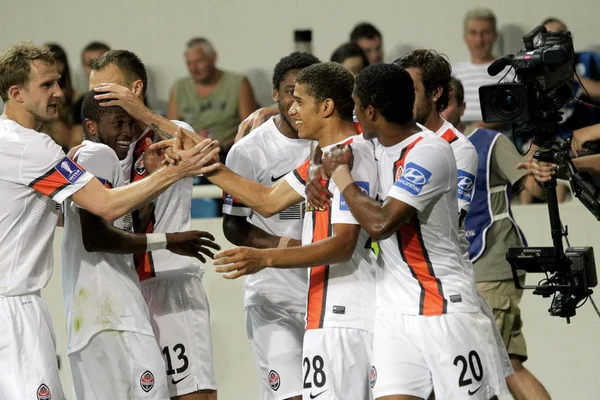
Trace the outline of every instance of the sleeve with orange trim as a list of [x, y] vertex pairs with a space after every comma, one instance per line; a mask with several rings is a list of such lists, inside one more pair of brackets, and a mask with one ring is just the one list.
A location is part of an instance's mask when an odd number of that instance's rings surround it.
[[[254, 162], [260, 162], [260, 160], [253, 160], [244, 145], [244, 141], [233, 145], [228, 154], [226, 160], [226, 166], [239, 175], [245, 178], [253, 181], [257, 181], [258, 177], [255, 171]], [[228, 193], [223, 192], [223, 198], [224, 202], [222, 210], [223, 213], [234, 216], [247, 217], [251, 214], [252, 210]]]
[[47, 135], [42, 135], [28, 143], [23, 152], [19, 163], [20, 181], [27, 185], [36, 191], [50, 198], [56, 202], [61, 203], [87, 184], [94, 177], [66, 156], [60, 147]]
[[306, 198], [306, 183], [308, 179], [308, 175], [310, 166], [310, 158], [294, 170], [288, 173], [284, 178], [291, 187], [300, 195], [304, 198]]
[[407, 153], [404, 163], [404, 169], [402, 174], [396, 181], [388, 193], [388, 197], [392, 197], [409, 205], [422, 212], [429, 203], [437, 200], [449, 190], [456, 191], [456, 163], [451, 148], [445, 143], [435, 137], [435, 141], [423, 141], [418, 144]]

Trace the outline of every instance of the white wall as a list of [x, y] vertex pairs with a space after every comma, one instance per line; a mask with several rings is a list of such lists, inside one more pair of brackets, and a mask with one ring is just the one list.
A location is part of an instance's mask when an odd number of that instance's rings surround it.
[[73, 67], [79, 66], [79, 53], [84, 45], [93, 40], [104, 40], [114, 48], [126, 48], [138, 54], [150, 69], [154, 78], [153, 96], [166, 100], [172, 80], [186, 73], [182, 52], [186, 39], [201, 35], [210, 38], [218, 49], [220, 67], [247, 73], [252, 69], [252, 82], [256, 85], [262, 104], [269, 101], [271, 70], [279, 58], [293, 51], [293, 29], [312, 28], [314, 54], [326, 60], [338, 45], [347, 40], [351, 28], [358, 22], [364, 20], [374, 23], [384, 35], [387, 58], [392, 60], [408, 48], [427, 47], [446, 53], [453, 62], [469, 56], [462, 42], [462, 18], [467, 9], [477, 5], [488, 6], [497, 14], [500, 30], [507, 32], [504, 49], [508, 51], [518, 50], [522, 31], [527, 32], [547, 16], [562, 17], [573, 32], [577, 50], [599, 45], [597, 18], [600, 13], [600, 0], [578, 0], [571, 5], [563, 0], [455, 0], [449, 1], [427, 0], [414, 1], [402, 0], [186, 0], [105, 0], [94, 2], [87, 0], [1, 0], [0, 5], [0, 50], [19, 40], [32, 40], [38, 43], [55, 41], [65, 46]]
[[[597, 400], [600, 396], [600, 383], [598, 379], [600, 371], [600, 320], [589, 303], [582, 307], [568, 326], [564, 319], [549, 316], [547, 312], [551, 301], [525, 292], [522, 303], [522, 314], [529, 355], [526, 365], [546, 387], [554, 399]], [[216, 374], [220, 400], [256, 399], [258, 385], [254, 365], [245, 334], [245, 322], [243, 310], [243, 280], [229, 281], [222, 278], [208, 266], [204, 284], [212, 309], [211, 318]], [[70, 392], [71, 383], [65, 349], [64, 321], [60, 283], [60, 241], [61, 231], [59, 228], [55, 244], [56, 270], [50, 284], [42, 295], [49, 303], [57, 333], [58, 349], [63, 361], [61, 376], [66, 391]], [[569, 226], [571, 245], [595, 245], [596, 256], [600, 261], [600, 224], [577, 202], [561, 205], [562, 221]], [[515, 215], [532, 246], [551, 245], [548, 217], [545, 206], [515, 206]], [[210, 231], [224, 248], [231, 246], [223, 237], [220, 219], [194, 220], [193, 229]], [[528, 284], [535, 284], [542, 276], [529, 274]], [[600, 295], [595, 294], [596, 303], [600, 306]], [[600, 293], [600, 287], [595, 290]]]

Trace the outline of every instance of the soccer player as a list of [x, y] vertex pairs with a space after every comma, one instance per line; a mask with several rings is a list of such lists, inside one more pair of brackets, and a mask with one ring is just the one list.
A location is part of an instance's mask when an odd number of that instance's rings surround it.
[[[111, 224], [68, 201], [65, 207], [65, 227], [63, 233], [63, 286], [67, 324], [67, 350], [71, 364], [75, 395], [79, 398], [129, 399], [133, 395], [137, 398], [165, 399], [168, 395], [164, 365], [152, 328], [146, 303], [141, 293], [131, 254], [162, 247], [156, 240], [157, 234], [133, 234], [130, 215], [126, 215]], [[96, 93], [92, 91], [85, 94], [82, 106], [82, 115], [85, 137], [84, 145], [76, 154], [77, 163], [110, 188], [124, 186], [125, 182], [119, 161], [127, 156], [136, 122], [119, 107], [102, 107], [94, 97]], [[205, 246], [219, 248], [216, 244], [203, 238], [212, 236], [204, 232], [183, 232], [166, 235], [165, 247], [174, 253], [200, 258], [199, 252], [213, 256]]]
[[0, 381], [0, 398], [12, 399], [64, 397], [58, 374], [54, 336], [49, 313], [39, 291], [46, 286], [53, 269], [52, 253], [53, 237], [59, 214], [57, 205], [70, 197], [76, 204], [105, 219], [112, 221], [152, 199], [173, 182], [184, 176], [193, 176], [204, 172], [203, 166], [212, 160], [218, 150], [208, 139], [195, 148], [181, 153], [184, 161], [174, 168], [170, 166], [159, 170], [144, 183], [111, 190], [68, 158], [49, 136], [37, 131], [42, 123], [57, 119], [57, 106], [63, 94], [58, 84], [60, 76], [57, 72], [55, 62], [49, 50], [29, 43], [18, 43], [5, 50], [0, 56], [0, 95], [6, 104], [0, 123], [0, 157], [4, 165], [0, 170], [0, 192], [4, 196], [0, 206], [0, 285], [0, 366], [4, 376]]
[[[444, 111], [448, 105], [449, 93], [449, 85], [451, 77], [451, 67], [449, 63], [444, 57], [432, 50], [417, 49], [410, 52], [393, 62], [410, 73], [415, 86], [414, 120], [425, 129], [435, 132], [438, 136], [450, 143], [457, 163], [458, 176], [457, 180], [458, 188], [457, 192], [460, 217], [459, 222], [462, 227], [472, 199], [478, 159], [476, 149], [468, 139], [449, 122], [443, 119], [440, 113]], [[461, 246], [465, 252], [469, 242], [462, 240]]]
[[[310, 271], [306, 320], [306, 332], [303, 345], [303, 397], [329, 399], [370, 398], [369, 381], [372, 327], [374, 311], [374, 273], [368, 235], [358, 227], [334, 185], [327, 183], [334, 195], [331, 210], [307, 210], [304, 221], [302, 247], [281, 249], [237, 248], [221, 254], [223, 258], [217, 263], [231, 265], [217, 269], [231, 278], [258, 271], [266, 265], [281, 268], [312, 267]], [[352, 116], [353, 102], [351, 97], [354, 81], [352, 74], [338, 63], [319, 63], [303, 69], [297, 74], [294, 95], [295, 101], [289, 112], [294, 122], [300, 138], [316, 140], [324, 150], [340, 143], [354, 142], [356, 138]], [[239, 177], [223, 166], [215, 174], [207, 175], [208, 179], [242, 203], [264, 216], [270, 216], [303, 200], [304, 186], [314, 166], [309, 160], [272, 186], [267, 186]], [[355, 145], [356, 159], [352, 175], [367, 194], [374, 196], [377, 184], [373, 148], [371, 142], [359, 140]], [[281, 383], [277, 375], [273, 375], [272, 386], [277, 389]]]
[[375, 155], [378, 167], [380, 203], [365, 195], [353, 181], [349, 168], [353, 160], [351, 148], [347, 146], [341, 151], [325, 153], [323, 160], [324, 171], [333, 178], [353, 214], [374, 240], [378, 240], [383, 264], [377, 271], [376, 287], [377, 301], [371, 381], [375, 398], [395, 400], [426, 399], [434, 389], [438, 398], [462, 398], [487, 399], [506, 390], [493, 333], [493, 323], [480, 312], [472, 270], [463, 257], [459, 247], [456, 185], [457, 175], [456, 161], [451, 148], [445, 141], [429, 131], [424, 131], [413, 121], [414, 84], [409, 74], [394, 64], [383, 64], [366, 67], [357, 77], [354, 99], [356, 103], [355, 112], [366, 138], [377, 138]]
[[[283, 400], [300, 398], [302, 393], [302, 345], [305, 329], [307, 274], [305, 269], [267, 269], [247, 277], [245, 284], [245, 305], [247, 334], [260, 378], [261, 399]], [[273, 77], [273, 98], [280, 112], [232, 147], [227, 157], [226, 164], [232, 171], [248, 179], [270, 186], [308, 159], [311, 147], [311, 140], [299, 139], [295, 124], [288, 113], [294, 101], [293, 94], [296, 76], [304, 68], [319, 62], [317, 58], [307, 53], [294, 52], [280, 60], [274, 68]], [[301, 202], [266, 219], [226, 193], [223, 209], [223, 230], [226, 238], [235, 245], [259, 248], [276, 248], [286, 240], [294, 240], [300, 245], [304, 210]]]
[[[197, 260], [160, 249], [135, 255], [135, 263], [141, 283], [142, 293], [147, 302], [156, 336], [163, 355], [168, 378], [169, 394], [173, 397], [181, 396], [187, 400], [205, 400], [216, 399], [217, 395], [213, 364], [209, 304], [202, 284], [203, 270]], [[147, 86], [147, 75], [144, 63], [133, 53], [126, 50], [113, 50], [104, 54], [93, 64], [90, 79], [90, 88], [112, 88], [109, 94], [97, 95], [97, 99], [116, 99], [100, 105], [111, 103], [137, 110], [135, 142], [131, 144], [126, 158], [121, 161], [126, 182], [143, 180], [146, 175], [143, 156], [147, 146], [147, 141], [156, 137], [168, 138], [173, 133], [172, 128], [178, 126], [192, 133], [190, 125], [180, 121], [165, 121], [162, 117], [154, 115], [142, 102]], [[183, 179], [170, 187], [151, 204], [133, 215], [135, 231], [159, 234], [189, 230], [191, 226], [192, 179]]]

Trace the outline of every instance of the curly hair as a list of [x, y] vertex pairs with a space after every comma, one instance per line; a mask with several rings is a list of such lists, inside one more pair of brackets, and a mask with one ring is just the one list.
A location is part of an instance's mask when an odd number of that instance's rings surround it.
[[313, 97], [320, 103], [327, 99], [332, 99], [335, 105], [337, 112], [342, 119], [349, 121], [353, 121], [353, 115], [354, 103], [352, 98], [352, 94], [354, 85], [354, 75], [339, 63], [331, 62], [325, 62], [312, 65], [300, 71], [296, 78], [296, 83], [305, 85], [308, 94]]
[[409, 68], [418, 68], [425, 88], [425, 92], [428, 97], [433, 96], [438, 88], [442, 88], [442, 92], [436, 103], [436, 107], [438, 112], [445, 110], [448, 104], [449, 96], [449, 84], [452, 70], [449, 61], [442, 55], [433, 50], [416, 49], [395, 60], [394, 63], [404, 69]]
[[387, 122], [403, 125], [413, 120], [413, 109], [415, 98], [415, 93], [414, 84], [410, 75], [407, 71], [394, 64], [388, 64], [382, 63], [368, 66], [359, 73], [356, 78], [355, 93], [359, 100], [363, 109], [370, 105], [376, 109], [384, 118]]
[[294, 52], [289, 55], [280, 59], [280, 61], [275, 66], [272, 79], [273, 89], [278, 89], [280, 84], [283, 80], [286, 73], [291, 70], [301, 70], [312, 65], [319, 63], [319, 59], [311, 54], [303, 52]]

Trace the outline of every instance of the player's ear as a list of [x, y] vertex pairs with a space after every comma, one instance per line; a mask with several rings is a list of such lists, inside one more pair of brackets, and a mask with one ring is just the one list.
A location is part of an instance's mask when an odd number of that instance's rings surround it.
[[132, 87], [131, 89], [134, 95], [139, 96], [143, 93], [143, 84], [142, 80], [137, 80], [133, 82]]
[[97, 136], [98, 134], [98, 130], [97, 123], [91, 120], [86, 118], [83, 122], [84, 130], [86, 134], [93, 136]]
[[8, 90], [8, 98], [13, 100], [19, 103], [23, 103], [24, 101], [23, 95], [24, 87], [20, 85], [12, 85]]
[[461, 117], [464, 116], [465, 111], [466, 107], [466, 102], [464, 102], [459, 106], [460, 114]]
[[274, 102], [278, 102], [279, 100], [279, 93], [278, 89], [273, 89], [272, 96]]
[[334, 99], [327, 98], [320, 104], [319, 108], [324, 117], [328, 117], [332, 115], [335, 111], [335, 104], [333, 100]]
[[441, 87], [436, 87], [434, 93], [433, 91], [432, 99], [434, 103], [438, 101], [441, 96], [443, 92], [443, 88]]
[[376, 112], [375, 108], [371, 105], [368, 105], [365, 111], [366, 114], [368, 118], [372, 121], [374, 121], [376, 118]]

